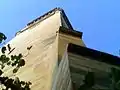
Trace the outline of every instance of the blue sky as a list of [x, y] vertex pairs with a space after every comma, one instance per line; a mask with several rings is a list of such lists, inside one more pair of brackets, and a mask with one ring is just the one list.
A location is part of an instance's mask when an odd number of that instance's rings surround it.
[[56, 7], [60, 7], [64, 9], [64, 10], [75, 30], [82, 31], [83, 33], [83, 39], [86, 45], [91, 48], [102, 51], [107, 52], [112, 54], [117, 55], [119, 54], [120, 44], [120, 40], [119, 42], [120, 36], [120, 0], [1, 0], [0, 3], [0, 31], [4, 33], [8, 36], [8, 40], [12, 39], [14, 37], [15, 33], [21, 29], [30, 21], [50, 10]]

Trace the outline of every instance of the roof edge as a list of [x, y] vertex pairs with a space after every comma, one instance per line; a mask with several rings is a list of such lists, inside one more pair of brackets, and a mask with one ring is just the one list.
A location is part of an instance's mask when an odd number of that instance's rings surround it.
[[40, 23], [39, 22], [44, 20], [52, 15], [53, 15], [57, 12], [55, 11], [61, 11], [61, 14], [65, 20], [68, 26], [72, 31], [73, 29], [73, 28], [66, 15], [63, 9], [58, 7], [57, 7], [53, 9], [41, 16], [33, 20], [26, 25], [26, 27], [16, 33], [15, 36], [16, 36], [25, 31], [29, 28], [36, 24], [36, 23]]
[[26, 25], [28, 26], [36, 22], [41, 20], [42, 19], [46, 16], [50, 16], [50, 15], [55, 13], [57, 11], [62, 11], [62, 9], [60, 8], [55, 8], [51, 10], [39, 17], [33, 20]]
[[60, 26], [59, 31], [60, 33], [67, 34], [72, 36], [77, 37], [81, 39], [82, 39], [83, 32], [80, 32], [72, 29], [66, 28], [62, 26]]
[[74, 29], [73, 28], [66, 15], [63, 9], [58, 7], [55, 8], [49, 11], [43, 15], [33, 20], [26, 25], [29, 26], [35, 23], [36, 22], [40, 21], [44, 18], [47, 19], [44, 17], [48, 17], [47, 18], [52, 15], [56, 13], [56, 11], [61, 11], [61, 13], [67, 24], [70, 29]]
[[86, 47], [80, 46], [70, 43], [68, 46], [68, 52], [73, 53], [79, 55], [89, 57], [94, 59], [92, 60], [100, 61], [98, 62], [103, 62], [108, 64], [116, 66], [120, 68], [120, 58], [117, 56], [112, 55], [107, 53], [92, 49]]

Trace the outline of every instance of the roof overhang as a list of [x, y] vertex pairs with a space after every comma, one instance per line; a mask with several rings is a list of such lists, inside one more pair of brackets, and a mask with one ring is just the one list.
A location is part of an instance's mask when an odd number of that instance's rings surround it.
[[97, 61], [106, 63], [112, 65], [116, 65], [114, 66], [120, 67], [120, 58], [117, 56], [112, 55], [104, 52], [99, 51], [85, 47], [80, 46], [73, 44], [70, 43], [68, 46], [68, 51], [69, 53], [73, 53], [79, 55], [91, 58], [93, 58], [93, 60], [97, 60]]
[[82, 37], [83, 33], [72, 29], [67, 28], [60, 26], [59, 31], [61, 33], [73, 36], [74, 37], [78, 37], [78, 38], [82, 39]]

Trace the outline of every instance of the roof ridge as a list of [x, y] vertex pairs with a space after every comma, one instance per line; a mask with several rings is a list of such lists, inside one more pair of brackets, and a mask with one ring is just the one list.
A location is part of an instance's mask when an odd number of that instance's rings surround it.
[[31, 27], [36, 24], [40, 22], [53, 15], [57, 12], [55, 11], [61, 11], [61, 15], [63, 16], [65, 20], [68, 25], [68, 26], [72, 31], [73, 29], [73, 28], [66, 15], [63, 9], [59, 7], [57, 7], [51, 10], [39, 17], [33, 20], [26, 25], [26, 27], [16, 33], [15, 36], [25, 31], [26, 30], [30, 27]]
[[47, 16], [51, 16], [51, 15], [55, 14], [56, 11], [61, 11], [62, 13], [63, 9], [59, 7], [57, 7], [53, 9], [39, 17], [33, 20], [26, 25], [28, 26], [35, 23], [36, 22], [41, 20]]

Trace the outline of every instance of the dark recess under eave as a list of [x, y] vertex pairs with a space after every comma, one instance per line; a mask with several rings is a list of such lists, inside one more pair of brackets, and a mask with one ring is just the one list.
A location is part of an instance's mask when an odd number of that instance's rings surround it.
[[93, 60], [95, 60], [106, 63], [112, 65], [114, 65], [120, 67], [120, 58], [116, 56], [103, 52], [91, 49], [86, 47], [80, 46], [70, 43], [68, 46], [68, 52], [77, 54], [83, 56], [93, 58]]
[[60, 33], [64, 33], [70, 35], [77, 37], [79, 37], [81, 40], [82, 38], [83, 33], [78, 31], [66, 28], [62, 26], [60, 26], [59, 31]]

